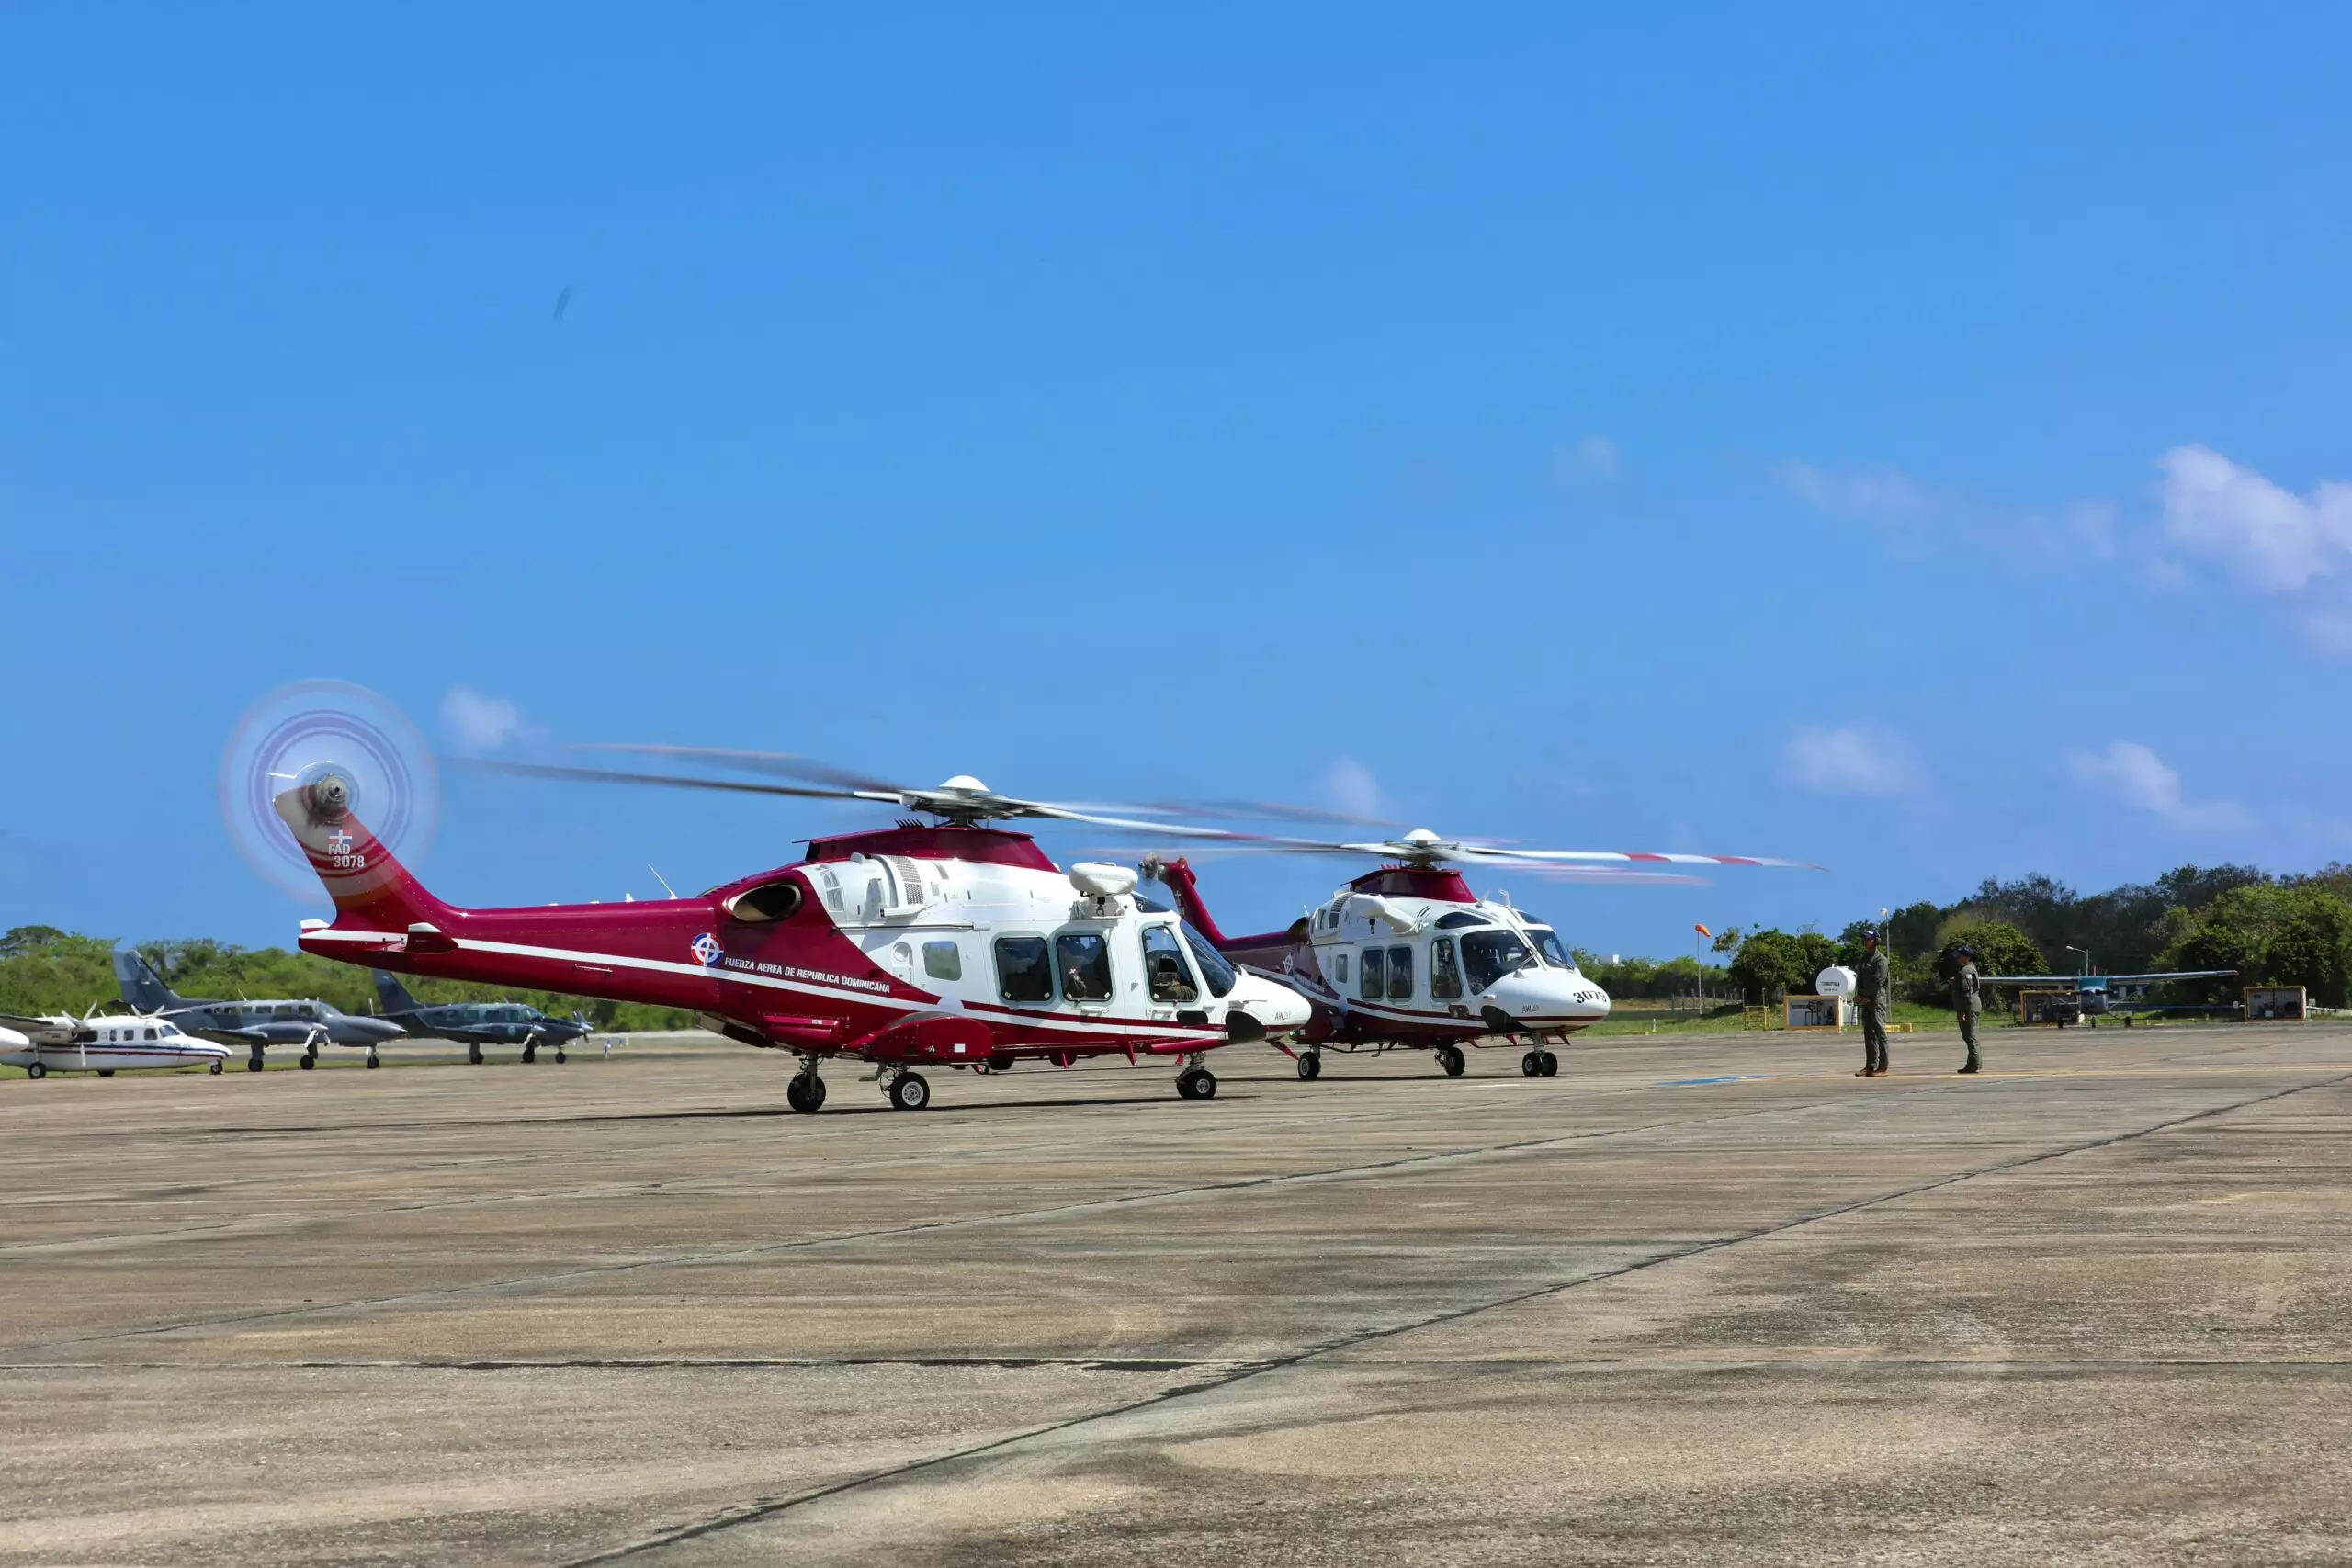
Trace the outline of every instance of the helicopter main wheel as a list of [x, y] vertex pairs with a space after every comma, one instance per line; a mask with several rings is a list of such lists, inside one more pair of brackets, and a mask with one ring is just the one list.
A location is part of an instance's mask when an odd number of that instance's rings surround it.
[[298, 1059], [298, 1067], [303, 1070], [312, 1070], [316, 1066], [316, 1056], [307, 1053]]
[[910, 1071], [899, 1074], [890, 1084], [888, 1092], [894, 1109], [904, 1111], [920, 1111], [927, 1108], [931, 1100], [931, 1093], [926, 1080], [919, 1074]]
[[1521, 1066], [1523, 1076], [1532, 1077], [1544, 1077], [1544, 1052], [1531, 1050], [1522, 1056]]
[[1550, 1050], [1541, 1052], [1541, 1076], [1548, 1077], [1556, 1076], [1559, 1065], [1557, 1055]]
[[787, 1103], [793, 1111], [806, 1114], [812, 1114], [820, 1110], [826, 1097], [826, 1085], [814, 1072], [805, 1072], [796, 1076], [788, 1084], [786, 1094]]
[[1319, 1052], [1308, 1052], [1300, 1054], [1296, 1062], [1297, 1076], [1304, 1081], [1312, 1081], [1319, 1077], [1320, 1068]]
[[468, 1043], [468, 1060], [470, 1065], [482, 1065], [484, 1060], [483, 1055], [479, 1043]]
[[1181, 1098], [1201, 1100], [1214, 1099], [1216, 1089], [1216, 1081], [1213, 1074], [1204, 1067], [1188, 1068], [1178, 1077], [1176, 1088]]
[[1459, 1048], [1452, 1045], [1444, 1045], [1437, 1048], [1436, 1053], [1439, 1063], [1446, 1076], [1456, 1078], [1464, 1075], [1466, 1066], [1466, 1058]]
[[34, 1080], [44, 1078], [47, 1075], [48, 1070], [44, 1063], [34, 1059], [26, 1068], [28, 1077]]
[[215, 1076], [220, 1075], [224, 1069], [224, 1064], [222, 1060], [215, 1057], [210, 1063], [208, 1069], [209, 1074]]

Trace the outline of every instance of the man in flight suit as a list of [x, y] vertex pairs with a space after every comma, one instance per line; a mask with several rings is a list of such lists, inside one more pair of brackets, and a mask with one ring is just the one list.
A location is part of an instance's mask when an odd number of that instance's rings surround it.
[[1953, 1002], [1961, 1033], [1966, 1048], [1966, 1063], [1957, 1071], [1961, 1074], [1976, 1074], [1981, 1070], [1976, 1021], [1982, 1010], [1978, 970], [1974, 962], [1976, 954], [1973, 947], [1963, 945], [1954, 949], [1954, 955], [1961, 961], [1952, 983]]
[[1856, 999], [1863, 1031], [1866, 1053], [1866, 1066], [1856, 1074], [1861, 1077], [1884, 1076], [1888, 1071], [1888, 1045], [1885, 1023], [1890, 987], [1889, 961], [1880, 943], [1879, 932], [1872, 927], [1863, 931], [1864, 955], [1857, 970]]

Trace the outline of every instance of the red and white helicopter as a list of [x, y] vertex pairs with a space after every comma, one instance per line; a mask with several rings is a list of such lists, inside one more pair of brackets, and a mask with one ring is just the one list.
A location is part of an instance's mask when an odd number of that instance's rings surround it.
[[1287, 838], [1266, 841], [1269, 849], [1381, 857], [1387, 863], [1356, 877], [1284, 931], [1233, 938], [1223, 934], [1201, 898], [1195, 873], [1185, 860], [1148, 859], [1141, 869], [1170, 888], [1178, 911], [1227, 958], [1247, 971], [1294, 987], [1314, 1003], [1314, 1018], [1297, 1035], [1297, 1075], [1310, 1080], [1320, 1076], [1322, 1050], [1430, 1049], [1448, 1077], [1465, 1071], [1464, 1047], [1499, 1037], [1522, 1046], [1521, 1072], [1530, 1077], [1554, 1076], [1559, 1065], [1552, 1045], [1609, 1016], [1610, 998], [1580, 971], [1549, 921], [1511, 906], [1506, 895], [1481, 901], [1449, 863], [1525, 869], [1560, 880], [1687, 882], [1696, 879], [1658, 866], [1736, 866], [1821, 869], [1800, 862], [1744, 856], [1537, 850], [1448, 840], [1423, 828], [1395, 840], [1373, 842], [1329, 842]]
[[693, 1009], [704, 1027], [749, 1045], [791, 1051], [803, 1064], [786, 1096], [794, 1110], [814, 1113], [826, 1100], [819, 1066], [834, 1057], [874, 1062], [892, 1106], [913, 1111], [931, 1103], [926, 1067], [1003, 1071], [1017, 1061], [1113, 1055], [1180, 1062], [1178, 1094], [1202, 1100], [1216, 1092], [1206, 1054], [1229, 1043], [1280, 1037], [1309, 1022], [1308, 1002], [1286, 983], [1238, 970], [1170, 912], [1136, 898], [1133, 868], [1093, 863], [1059, 870], [1028, 836], [988, 825], [1010, 818], [1064, 820], [1142, 833], [1232, 839], [1241, 835], [1009, 797], [960, 775], [932, 790], [894, 785], [769, 753], [620, 747], [813, 783], [755, 782], [514, 762], [480, 764], [532, 776], [885, 803], [936, 819], [811, 840], [806, 860], [740, 878], [691, 898], [485, 909], [458, 908], [430, 894], [364, 826], [348, 770], [314, 762], [271, 800], [335, 903], [336, 919], [305, 921], [299, 943], [308, 953], [380, 969]]

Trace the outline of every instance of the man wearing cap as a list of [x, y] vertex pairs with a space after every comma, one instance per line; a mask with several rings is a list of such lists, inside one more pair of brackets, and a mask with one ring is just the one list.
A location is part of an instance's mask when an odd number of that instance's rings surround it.
[[1889, 962], [1880, 943], [1880, 934], [1874, 927], [1863, 930], [1864, 954], [1857, 969], [1856, 999], [1864, 1035], [1867, 1064], [1856, 1076], [1884, 1076], [1888, 1070], [1888, 1044], [1885, 1025], [1887, 1000], [1890, 985]]
[[1981, 1011], [1979, 974], [1974, 962], [1976, 955], [1972, 946], [1962, 945], [1954, 949], [1954, 956], [1960, 960], [1952, 983], [1953, 1002], [1961, 1033], [1966, 1048], [1966, 1063], [1957, 1071], [1967, 1076], [1981, 1071], [1976, 1021]]

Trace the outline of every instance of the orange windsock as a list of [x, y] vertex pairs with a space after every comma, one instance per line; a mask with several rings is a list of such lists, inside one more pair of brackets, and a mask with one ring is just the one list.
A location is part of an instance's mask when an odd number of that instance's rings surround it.
[[1694, 924], [1694, 931], [1702, 937], [1712, 938], [1713, 933], [1702, 924]]

